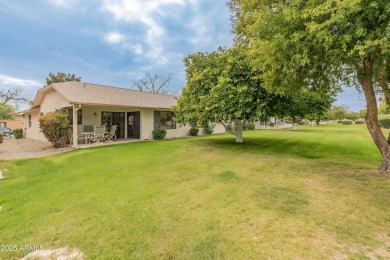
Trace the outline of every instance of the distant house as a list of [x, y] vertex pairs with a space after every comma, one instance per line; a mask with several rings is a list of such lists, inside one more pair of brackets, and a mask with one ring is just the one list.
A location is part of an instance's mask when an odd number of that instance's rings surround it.
[[[43, 88], [38, 91], [31, 107], [29, 110], [18, 113], [18, 115], [22, 116], [26, 138], [45, 140], [45, 138], [40, 131], [38, 120], [40, 116], [58, 109], [69, 108], [73, 113], [73, 128], [74, 138], [81, 134], [84, 130], [86, 125], [93, 126], [105, 126], [118, 125], [116, 134], [117, 138], [152, 139], [152, 131], [156, 128], [163, 128], [167, 130], [167, 138], [188, 136], [189, 127], [178, 127], [172, 119], [173, 115], [170, 109], [176, 104], [176, 100], [174, 96], [139, 91], [121, 88], [100, 85], [80, 82], [64, 82], [62, 83], [55, 83]], [[77, 147], [77, 140], [73, 145]], [[218, 132], [223, 132], [222, 128]]]
[[17, 115], [16, 114], [15, 119], [11, 120], [0, 120], [0, 127], [4, 128], [8, 128], [12, 130], [16, 129], [17, 128], [23, 128], [23, 116], [21, 115]]

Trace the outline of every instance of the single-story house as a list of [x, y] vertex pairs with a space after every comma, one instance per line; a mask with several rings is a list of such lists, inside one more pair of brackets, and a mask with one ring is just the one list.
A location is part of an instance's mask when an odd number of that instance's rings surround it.
[[[152, 131], [156, 128], [163, 128], [167, 130], [167, 138], [180, 137], [187, 136], [190, 126], [180, 127], [172, 120], [173, 115], [170, 110], [176, 103], [175, 97], [170, 95], [159, 94], [108, 86], [73, 81], [69, 82], [54, 83], [39, 90], [38, 91], [30, 109], [17, 114], [23, 116], [24, 131], [26, 138], [41, 140], [45, 140], [44, 135], [40, 131], [38, 118], [49, 112], [64, 108], [69, 108], [73, 113], [73, 146], [77, 146], [77, 137], [83, 132], [84, 126], [88, 125], [93, 126], [105, 126], [118, 125], [116, 133], [117, 138], [152, 139]], [[219, 126], [215, 129], [215, 132], [224, 132], [223, 128]]]
[[11, 120], [0, 120], [0, 127], [7, 128], [13, 130], [17, 128], [23, 128], [23, 117], [20, 115], [15, 115], [15, 119]]

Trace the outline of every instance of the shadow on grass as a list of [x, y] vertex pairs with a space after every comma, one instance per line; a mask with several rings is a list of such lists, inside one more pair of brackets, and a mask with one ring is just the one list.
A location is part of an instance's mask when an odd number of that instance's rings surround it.
[[[333, 159], [336, 157], [342, 158], [348, 156], [349, 160], [355, 158], [360, 160], [363, 156], [367, 161], [380, 160], [380, 154], [374, 154], [369, 150], [367, 150], [365, 144], [361, 145], [351, 140], [351, 145], [344, 145], [335, 140], [325, 142], [318, 137], [312, 135], [305, 139], [304, 135], [300, 138], [292, 138], [284, 136], [279, 138], [274, 136], [264, 135], [265, 136], [254, 137], [252, 136], [244, 138], [244, 144], [238, 144], [234, 142], [234, 137], [224, 136], [213, 137], [201, 140], [203, 146], [210, 148], [242, 153], [247, 153], [260, 155], [271, 155], [310, 159]], [[311, 130], [304, 130], [305, 134]], [[291, 135], [291, 134], [285, 131], [286, 135]]]
[[206, 139], [202, 140], [202, 144], [211, 147], [228, 151], [244, 152], [261, 155], [262, 154], [272, 154], [279, 155], [281, 154], [289, 156], [308, 158], [316, 159], [320, 158], [324, 158], [327, 156], [325, 154], [317, 153], [318, 154], [312, 152], [321, 144], [317, 143], [307, 144], [309, 143], [302, 144], [302, 142], [293, 140], [280, 140], [265, 138], [246, 138], [243, 144], [236, 144], [232, 138], [224, 137], [223, 139], [222, 137], [218, 139]]

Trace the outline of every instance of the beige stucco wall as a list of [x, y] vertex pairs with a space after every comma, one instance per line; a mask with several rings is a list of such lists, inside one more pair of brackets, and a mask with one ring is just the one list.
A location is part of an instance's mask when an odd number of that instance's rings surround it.
[[18, 116], [14, 119], [16, 120], [0, 120], [0, 126], [3, 125], [5, 125], [5, 127], [14, 130], [16, 128], [22, 128], [23, 126], [22, 121], [23, 123], [23, 118], [22, 116]]
[[154, 129], [154, 110], [150, 109], [144, 109], [143, 111], [142, 109], [140, 114], [141, 118], [140, 120], [141, 120], [140, 124], [141, 124], [140, 130], [141, 134], [141, 139], [152, 139], [152, 132]]
[[135, 112], [140, 111], [140, 133], [141, 139], [151, 139], [152, 135], [154, 118], [154, 110], [150, 109], [125, 108], [123, 107], [108, 107], [86, 106], [82, 106], [82, 125], [78, 125], [78, 134], [81, 134], [83, 131], [83, 125], [88, 125], [99, 126], [102, 124], [101, 119], [101, 112], [126, 112], [125, 119], [125, 134], [127, 137], [127, 121], [126, 117], [128, 112]]
[[[39, 140], [46, 141], [46, 139], [40, 131], [39, 124], [39, 120], [38, 122], [40, 116], [49, 112], [52, 112], [58, 109], [71, 106], [64, 97], [52, 89], [47, 92], [43, 100], [39, 109], [28, 112], [23, 115], [23, 129], [25, 133], [26, 138], [29, 138]], [[29, 115], [33, 116], [32, 117], [32, 123], [30, 128], [29, 124]]]
[[[43, 134], [40, 132], [39, 123], [38, 119], [39, 119], [40, 114], [40, 110], [38, 109], [31, 112], [25, 113], [23, 119], [24, 119], [23, 124], [23, 128], [26, 139], [27, 138], [45, 141], [47, 141]], [[31, 127], [29, 124], [29, 115], [31, 115]]]
[[213, 133], [216, 134], [221, 133], [225, 133], [226, 131], [223, 125], [219, 124], [217, 124], [214, 129]]
[[[166, 129], [167, 133], [165, 138], [175, 138], [189, 136], [189, 130], [192, 128], [189, 126], [184, 126], [180, 127], [178, 125], [176, 129]], [[198, 133], [201, 134], [201, 131]]]
[[46, 114], [44, 113], [52, 112], [58, 109], [71, 106], [67, 100], [60, 94], [53, 89], [51, 89], [46, 93], [44, 98], [40, 106], [40, 113]]
[[[86, 106], [82, 106], [82, 125], [78, 125], [78, 134], [80, 135], [83, 131], [83, 125], [88, 125], [101, 126], [101, 113], [105, 111], [106, 112], [133, 112], [140, 111], [140, 135], [141, 139], [153, 139], [152, 132], [154, 129], [154, 110], [152, 109], [122, 108], [124, 107], [108, 107]], [[186, 126], [180, 127], [179, 126], [175, 129], [168, 129], [167, 132], [166, 138], [175, 138], [188, 136], [190, 127]], [[217, 124], [214, 130], [214, 133], [221, 133], [225, 132], [224, 126]], [[127, 136], [127, 119], [125, 125], [125, 133]], [[200, 129], [199, 134], [203, 134], [203, 129]]]
[[[185, 126], [179, 127], [179, 126], [175, 129], [168, 129], [167, 132], [166, 138], [175, 138], [189, 136], [189, 130], [192, 128], [189, 126]], [[214, 129], [213, 133], [216, 134], [220, 133], [224, 133], [225, 131], [224, 127], [220, 124], [217, 124], [214, 128]], [[199, 128], [199, 135], [205, 135], [204, 130], [203, 128]]]

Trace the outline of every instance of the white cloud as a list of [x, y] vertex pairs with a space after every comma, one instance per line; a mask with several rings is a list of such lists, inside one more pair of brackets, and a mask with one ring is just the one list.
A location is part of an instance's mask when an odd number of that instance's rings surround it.
[[142, 55], [143, 53], [143, 46], [139, 43], [131, 43], [133, 42], [131, 38], [124, 35], [118, 32], [109, 32], [111, 33], [107, 33], [104, 35], [104, 39], [107, 43], [118, 46], [121, 51], [130, 51], [137, 55]]
[[123, 36], [121, 33], [115, 32], [109, 32], [111, 33], [107, 33], [104, 38], [107, 42], [112, 43], [114, 44], [119, 43], [125, 40], [124, 34]]
[[34, 88], [41, 85], [39, 82], [32, 80], [21, 79], [12, 77], [4, 74], [0, 74], [0, 83], [1, 85], [5, 85], [18, 86], [28, 88]]
[[[146, 27], [146, 32], [143, 37], [142, 43], [138, 42], [126, 45], [131, 46], [130, 50], [137, 54], [144, 54], [147, 58], [152, 59], [158, 63], [165, 64], [168, 60], [164, 55], [163, 43], [166, 36], [166, 30], [163, 25], [162, 19], [167, 17], [174, 16], [173, 9], [168, 9], [171, 7], [184, 6], [189, 3], [194, 4], [194, 0], [116, 0], [105, 0], [103, 6], [103, 10], [107, 11], [113, 15], [117, 21], [138, 24]], [[127, 46], [121, 45], [122, 49]]]
[[211, 34], [210, 21], [209, 19], [205, 19], [205, 17], [199, 16], [198, 16], [194, 18], [194, 19], [190, 25], [189, 25], [191, 29], [194, 33], [193, 36], [189, 39], [192, 44], [198, 46], [202, 44], [209, 44], [212, 39]]

